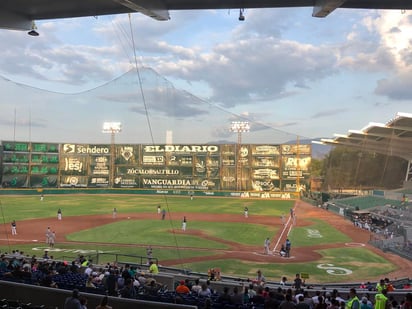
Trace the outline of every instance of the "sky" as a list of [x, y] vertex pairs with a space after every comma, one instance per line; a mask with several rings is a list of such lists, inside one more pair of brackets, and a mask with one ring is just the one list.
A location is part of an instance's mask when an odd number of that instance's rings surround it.
[[[68, 19], [37, 21], [39, 37], [30, 37], [25, 31], [0, 30], [0, 87], [2, 94], [0, 101], [0, 140], [67, 143], [111, 143], [110, 135], [102, 133], [103, 122], [122, 122], [122, 132], [115, 134], [116, 143], [165, 143], [168, 131], [172, 142], [198, 144], [224, 141], [235, 142], [240, 138], [243, 143], [265, 143], [276, 144], [298, 139], [305, 140], [332, 138], [334, 133], [346, 134], [349, 129], [361, 129], [370, 122], [385, 123], [396, 116], [397, 112], [411, 112], [412, 84], [411, 48], [412, 12], [402, 11], [338, 9], [323, 19], [311, 17], [312, 8], [283, 8], [279, 9], [245, 9], [245, 21], [238, 21], [238, 10], [172, 11], [170, 21], [156, 21], [140, 13]], [[230, 130], [232, 121], [249, 121], [251, 131], [238, 134]]]

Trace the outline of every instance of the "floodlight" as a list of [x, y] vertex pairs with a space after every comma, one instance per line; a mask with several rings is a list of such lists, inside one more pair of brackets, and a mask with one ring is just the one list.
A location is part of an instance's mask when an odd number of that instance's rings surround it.
[[105, 133], [118, 133], [122, 131], [122, 126], [121, 122], [104, 122], [103, 124], [103, 128], [102, 132]]

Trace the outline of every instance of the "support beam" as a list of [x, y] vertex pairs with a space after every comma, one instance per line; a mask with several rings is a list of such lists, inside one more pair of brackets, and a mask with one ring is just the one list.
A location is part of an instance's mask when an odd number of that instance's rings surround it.
[[13, 30], [20, 30], [27, 31], [31, 29], [32, 24], [32, 20], [27, 18], [23, 16], [12, 14], [14, 13], [8, 12], [0, 11], [0, 28], [8, 29]]
[[345, 1], [346, 0], [316, 0], [312, 15], [314, 17], [325, 17], [335, 10], [335, 9], [340, 7]]
[[408, 162], [407, 171], [405, 179], [406, 183], [407, 182], [412, 180], [412, 162], [410, 159]]
[[151, 9], [148, 4], [148, 6], [144, 6], [137, 3], [139, 1], [133, 0], [113, 0], [116, 2], [134, 11], [139, 12], [143, 14], [159, 21], [166, 21], [170, 19], [170, 17], [169, 13], [167, 9], [162, 10], [160, 9]]

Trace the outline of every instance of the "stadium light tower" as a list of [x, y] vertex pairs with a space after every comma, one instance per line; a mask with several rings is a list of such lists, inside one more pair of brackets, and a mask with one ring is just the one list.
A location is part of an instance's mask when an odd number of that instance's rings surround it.
[[113, 188], [114, 180], [114, 172], [115, 152], [115, 135], [116, 133], [120, 133], [122, 130], [122, 126], [120, 122], [104, 122], [103, 124], [103, 128], [102, 132], [105, 133], [110, 133], [111, 135], [111, 147], [110, 154], [111, 152], [110, 161], [110, 171], [109, 184], [111, 188]]
[[232, 121], [231, 124], [230, 131], [232, 132], [236, 132], [237, 134], [236, 157], [235, 155], [236, 175], [236, 188], [238, 191], [242, 190], [242, 165], [240, 159], [241, 159], [240, 150], [241, 152], [242, 137], [242, 133], [249, 132], [250, 130], [250, 126], [249, 122], [245, 121]]

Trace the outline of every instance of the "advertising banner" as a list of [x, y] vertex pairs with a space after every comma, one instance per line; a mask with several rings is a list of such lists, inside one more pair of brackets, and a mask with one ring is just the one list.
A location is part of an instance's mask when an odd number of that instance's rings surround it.
[[158, 177], [150, 178], [145, 176], [141, 178], [141, 183], [143, 187], [143, 188], [160, 189], [173, 189], [194, 190], [195, 188], [195, 184], [196, 184], [194, 179], [174, 178], [168, 178]]
[[271, 156], [273, 157], [265, 156], [254, 156], [252, 159], [252, 165], [253, 167], [270, 168], [278, 168], [280, 164], [279, 163], [279, 157], [281, 156]]
[[221, 161], [223, 166], [235, 166], [236, 162], [236, 156], [237, 158], [236, 151], [236, 145], [232, 144], [234, 145], [222, 145], [221, 148]]
[[157, 176], [173, 176], [173, 177], [185, 175], [185, 174], [190, 175], [192, 171], [192, 168], [172, 167], [149, 167], [127, 166], [116, 166], [116, 176], [138, 176], [142, 175]]
[[302, 182], [299, 185], [299, 191], [297, 187], [296, 181], [288, 180], [283, 180], [282, 183], [282, 188], [281, 186], [282, 191], [286, 192], [290, 192], [305, 191], [306, 189], [306, 185], [303, 179], [302, 178]]
[[236, 189], [236, 168], [234, 167], [228, 167], [224, 166], [221, 170], [221, 189], [224, 190], [232, 190]]
[[88, 185], [88, 177], [86, 176], [77, 176], [72, 175], [68, 176], [64, 176], [60, 177], [60, 181], [59, 186], [62, 187], [82, 188], [86, 188]]
[[147, 155], [151, 154], [154, 155], [160, 155], [168, 153], [176, 155], [179, 154], [191, 154], [189, 155], [198, 154], [219, 154], [219, 145], [142, 145], [142, 154]]
[[259, 169], [254, 168], [253, 170], [252, 168], [252, 173], [251, 178], [255, 180], [267, 180], [280, 179], [279, 170], [278, 168], [257, 168]]
[[75, 155], [110, 155], [110, 145], [104, 145], [98, 144], [100, 145], [78, 144], [62, 144], [60, 148], [60, 154]]
[[163, 178], [159, 177], [153, 178], [145, 177], [141, 177], [141, 185], [143, 188], [158, 189], [188, 190], [216, 190], [219, 186], [219, 180], [209, 180], [201, 178], [183, 179], [185, 178]]
[[288, 180], [292, 180], [297, 178], [297, 177], [301, 178], [305, 176], [309, 177], [310, 172], [309, 167], [310, 167], [311, 157], [307, 156], [305, 157], [287, 156], [283, 156], [282, 159], [282, 178]]
[[238, 162], [240, 165], [245, 166], [250, 166], [250, 151], [248, 146], [246, 145], [241, 145], [239, 149]]
[[194, 170], [193, 175], [203, 177], [207, 176], [206, 175], [206, 170], [207, 172], [206, 165], [207, 157], [203, 155], [199, 155], [201, 156], [195, 156], [194, 159]]
[[280, 185], [280, 181], [278, 180], [274, 180], [266, 179], [264, 180], [252, 180], [252, 190], [257, 191], [281, 191]]
[[121, 176], [116, 176], [114, 180], [114, 182], [113, 186], [116, 188], [140, 188], [139, 177]]
[[166, 161], [165, 158], [165, 156], [161, 155], [142, 155], [142, 164], [146, 166], [164, 166]]
[[122, 145], [120, 146], [116, 146], [116, 153], [115, 164], [118, 165], [138, 165], [139, 163], [140, 156], [139, 155], [140, 149], [139, 145]]
[[60, 174], [64, 176], [69, 175], [84, 175], [84, 176], [88, 175], [88, 164], [89, 158], [86, 156], [75, 155], [73, 156], [63, 156], [61, 159], [59, 166], [60, 170]]
[[90, 159], [90, 165], [89, 163], [90, 169], [90, 173], [88, 174], [95, 176], [109, 176], [110, 168], [110, 157], [108, 156], [91, 156]]
[[109, 187], [109, 176], [103, 177], [105, 176], [98, 177], [100, 176], [92, 177], [89, 177], [88, 183], [88, 187], [93, 187], [91, 188], [100, 187], [106, 188]]
[[180, 166], [193, 167], [194, 161], [194, 155], [171, 154], [167, 154], [166, 156], [165, 165], [176, 166]]
[[275, 156], [280, 154], [280, 146], [278, 145], [250, 145], [252, 157], [253, 156]]
[[311, 145], [305, 144], [298, 144], [300, 145], [294, 144], [284, 144], [286, 145], [281, 145], [281, 149], [282, 155], [311, 155]]
[[206, 166], [210, 168], [219, 168], [220, 166], [220, 157], [218, 156], [208, 156], [206, 162]]

